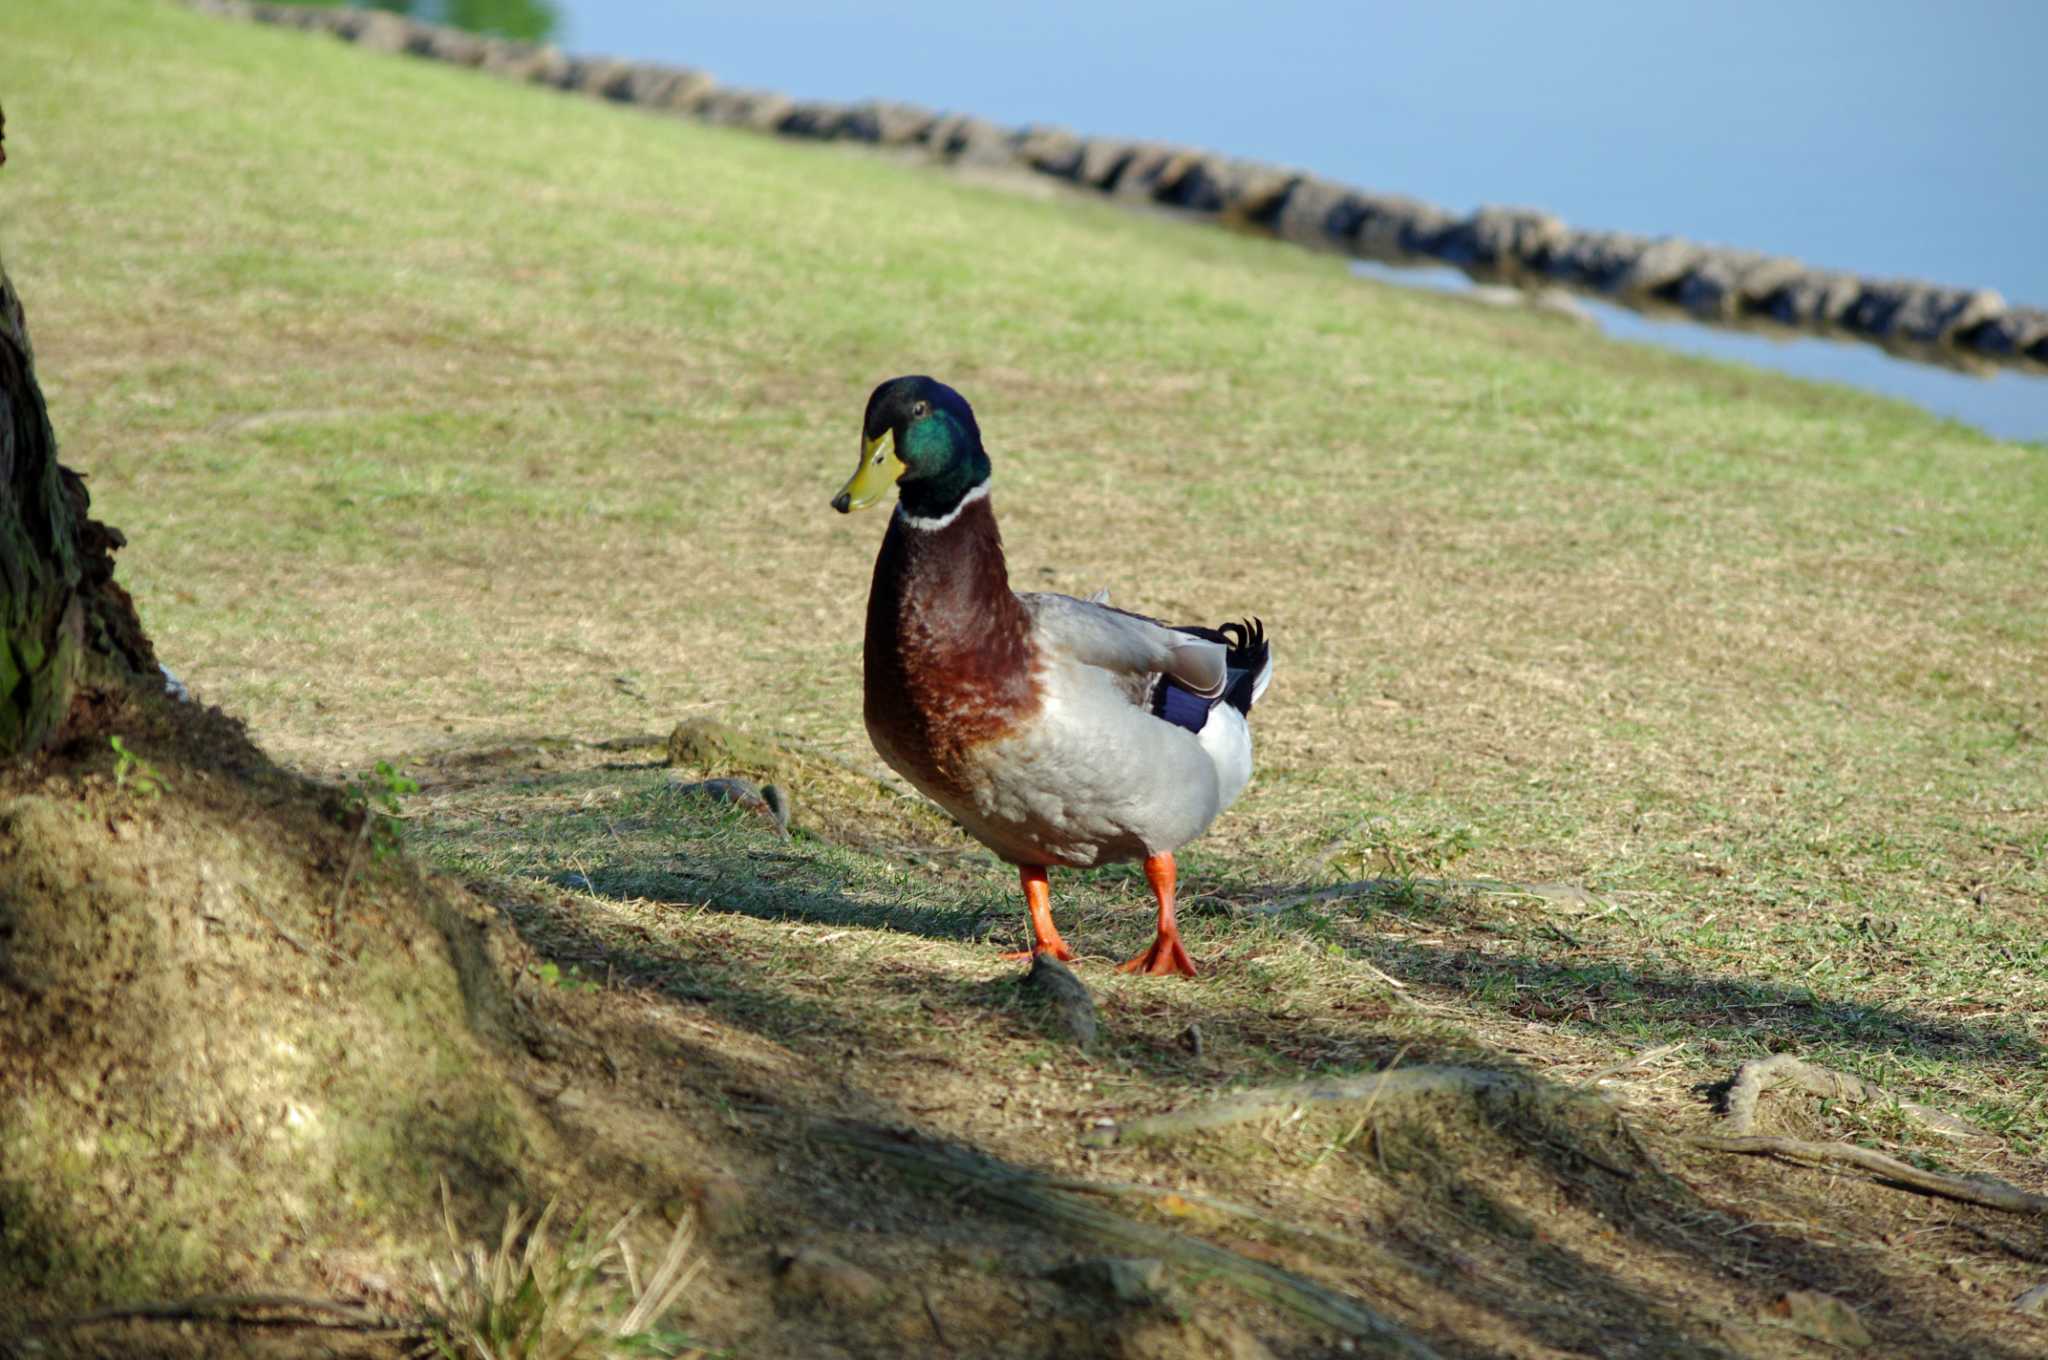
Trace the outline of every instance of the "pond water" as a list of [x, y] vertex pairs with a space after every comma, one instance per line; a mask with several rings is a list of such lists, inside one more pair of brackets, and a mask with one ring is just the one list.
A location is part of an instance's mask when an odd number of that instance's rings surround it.
[[[1151, 137], [1301, 167], [1342, 182], [1420, 197], [1460, 213], [1487, 202], [1541, 207], [1578, 226], [1663, 234], [1796, 256], [1818, 266], [1996, 289], [2012, 302], [2048, 306], [2048, 148], [2038, 102], [2040, 61], [2048, 52], [2048, 5], [2016, 0], [1939, 7], [1914, 0], [1727, 0], [1716, 6], [1648, 6], [1616, 0], [1397, 6], [1274, 0], [1253, 6], [1186, 0], [1057, 1], [1004, 8], [928, 0], [858, 7], [831, 1], [693, 3], [682, 0], [421, 0], [388, 5], [431, 18], [552, 40], [566, 49], [698, 66], [722, 81], [822, 99], [895, 98], [976, 113], [1000, 123], [1053, 122], [1085, 132]], [[1595, 307], [1615, 334], [1882, 390], [2005, 436], [2048, 441], [2048, 378], [2015, 370], [1982, 379], [1896, 359], [1868, 346], [1803, 338], [1782, 342]]]

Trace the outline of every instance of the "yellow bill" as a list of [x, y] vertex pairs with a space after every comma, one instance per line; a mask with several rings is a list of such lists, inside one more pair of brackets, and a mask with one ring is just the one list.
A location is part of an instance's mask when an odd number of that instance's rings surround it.
[[843, 513], [872, 506], [885, 497], [891, 487], [907, 467], [896, 454], [890, 431], [885, 431], [873, 439], [864, 441], [860, 462], [855, 472], [831, 503], [834, 509]]

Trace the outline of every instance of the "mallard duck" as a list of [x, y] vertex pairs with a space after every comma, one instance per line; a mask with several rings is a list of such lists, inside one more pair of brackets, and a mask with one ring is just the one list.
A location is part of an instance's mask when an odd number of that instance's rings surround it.
[[1032, 930], [1032, 953], [1073, 959], [1052, 920], [1047, 869], [1142, 859], [1158, 907], [1156, 939], [1147, 950], [1121, 965], [1121, 971], [1195, 976], [1175, 923], [1176, 849], [1198, 836], [1242, 793], [1253, 771], [1248, 715], [1271, 679], [1271, 651], [1257, 619], [1211, 627], [1173, 626], [1093, 600], [1011, 590], [990, 491], [991, 463], [970, 405], [955, 390], [926, 376], [903, 376], [879, 385], [866, 403], [859, 467], [831, 503], [841, 514], [877, 504], [895, 482], [899, 501], [877, 558], [868, 606], [864, 651], [865, 723], [882, 759], [1019, 872]]

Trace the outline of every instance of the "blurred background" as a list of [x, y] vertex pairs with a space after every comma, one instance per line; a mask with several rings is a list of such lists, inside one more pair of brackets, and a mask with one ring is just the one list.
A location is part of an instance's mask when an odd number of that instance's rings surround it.
[[[1351, 185], [1423, 198], [1460, 214], [1487, 203], [1540, 207], [1576, 226], [1664, 235], [1799, 257], [1816, 266], [1996, 290], [2012, 303], [2048, 306], [2048, 170], [2037, 96], [2040, 58], [2048, 54], [2048, 6], [2015, 2], [1943, 6], [1876, 0], [1644, 7], [1611, 0], [1429, 7], [1275, 0], [1259, 5], [1064, 0], [1018, 9], [912, 0], [881, 8], [824, 2], [695, 4], [684, 0], [386, 0], [376, 8], [586, 52], [700, 67], [725, 83], [820, 99], [890, 98], [976, 114], [1006, 125], [1051, 121], [1084, 133], [1156, 138], [1303, 168]], [[2048, 440], [2048, 379], [2023, 371], [1970, 375], [1897, 359], [1863, 344], [1731, 332], [1585, 303], [1612, 334], [1887, 392], [2009, 438]], [[1464, 276], [1448, 269], [1383, 271], [1408, 283], [1463, 289]]]

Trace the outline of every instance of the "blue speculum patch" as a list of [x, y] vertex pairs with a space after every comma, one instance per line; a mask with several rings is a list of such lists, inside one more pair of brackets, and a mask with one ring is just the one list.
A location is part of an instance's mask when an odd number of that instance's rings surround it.
[[1198, 734], [1206, 723], [1212, 702], [1185, 689], [1170, 679], [1163, 679], [1154, 702], [1155, 715]]

